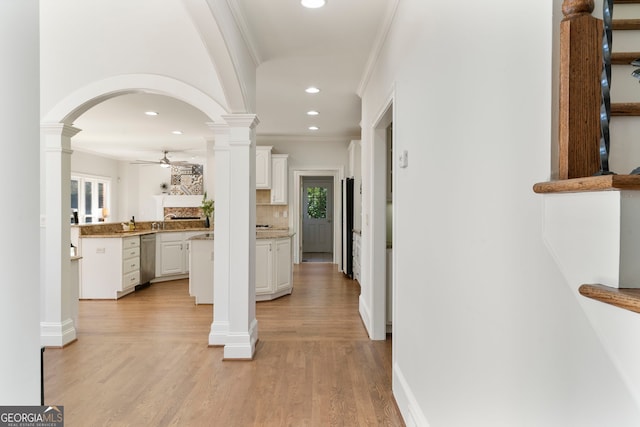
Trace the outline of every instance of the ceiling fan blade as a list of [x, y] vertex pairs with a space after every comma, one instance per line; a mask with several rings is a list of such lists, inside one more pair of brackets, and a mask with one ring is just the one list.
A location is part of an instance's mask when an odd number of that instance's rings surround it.
[[140, 160], [136, 160], [129, 163], [132, 164], [141, 164], [156, 165], [160, 163], [161, 162], [155, 161]]

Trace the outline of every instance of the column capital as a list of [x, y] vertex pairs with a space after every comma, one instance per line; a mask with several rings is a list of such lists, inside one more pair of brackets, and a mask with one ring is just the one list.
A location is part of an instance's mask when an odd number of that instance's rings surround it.
[[214, 135], [227, 134], [228, 134], [229, 130], [229, 126], [227, 124], [223, 123], [207, 122], [206, 124], [210, 130], [211, 129], [214, 133]]
[[52, 135], [61, 136], [65, 137], [70, 138], [74, 136], [82, 130], [80, 129], [64, 123], [41, 123], [40, 128], [42, 133], [46, 135]]
[[249, 128], [253, 129], [259, 124], [259, 120], [256, 114], [232, 114], [230, 115], [223, 115], [222, 117], [225, 121], [230, 127], [239, 128]]

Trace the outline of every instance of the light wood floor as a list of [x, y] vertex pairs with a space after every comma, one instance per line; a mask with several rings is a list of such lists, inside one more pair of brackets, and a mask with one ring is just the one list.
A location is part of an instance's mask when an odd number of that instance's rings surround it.
[[117, 301], [80, 301], [78, 341], [62, 349], [46, 349], [45, 354], [45, 404], [64, 405], [66, 426], [331, 426], [404, 426], [391, 392], [391, 341], [369, 341], [358, 314], [359, 285], [338, 273], [335, 264], [311, 264], [297, 265], [294, 270], [294, 290], [291, 296], [257, 304], [259, 340], [254, 361], [222, 361], [223, 349], [206, 346], [212, 315], [212, 305], [196, 306], [188, 295], [188, 280], [159, 283]]

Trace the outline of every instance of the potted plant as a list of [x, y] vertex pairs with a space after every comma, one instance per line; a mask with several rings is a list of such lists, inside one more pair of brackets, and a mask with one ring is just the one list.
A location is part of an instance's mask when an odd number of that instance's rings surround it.
[[205, 191], [203, 198], [201, 206], [202, 211], [205, 216], [205, 223], [207, 228], [211, 227], [210, 226], [210, 218], [212, 215], [214, 211], [214, 201], [211, 199], [207, 199], [207, 194]]

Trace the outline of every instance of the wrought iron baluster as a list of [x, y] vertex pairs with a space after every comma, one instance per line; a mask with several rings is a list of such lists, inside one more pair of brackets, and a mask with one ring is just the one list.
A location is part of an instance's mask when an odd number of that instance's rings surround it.
[[600, 145], [599, 149], [600, 153], [600, 170], [596, 175], [607, 175], [614, 174], [609, 169], [610, 135], [609, 128], [611, 113], [610, 91], [611, 83], [611, 60], [612, 38], [612, 24], [613, 0], [603, 0], [603, 19], [604, 29], [603, 33], [602, 54], [603, 64], [601, 78], [601, 91], [600, 126], [601, 130]]

